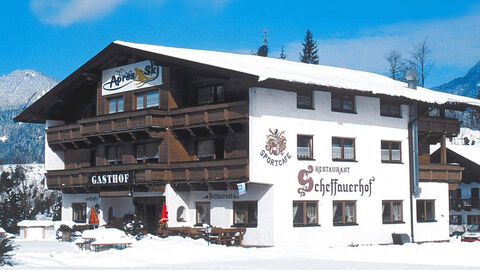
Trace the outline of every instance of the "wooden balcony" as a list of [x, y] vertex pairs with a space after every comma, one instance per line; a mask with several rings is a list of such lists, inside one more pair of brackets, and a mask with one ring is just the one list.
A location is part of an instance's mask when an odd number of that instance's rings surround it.
[[462, 178], [462, 171], [465, 169], [455, 164], [449, 164], [427, 163], [419, 163], [419, 178], [420, 182], [445, 182], [451, 184], [452, 188], [459, 184]]
[[47, 184], [50, 189], [73, 190], [72, 192], [85, 192], [92, 191], [89, 185], [89, 177], [93, 174], [134, 171], [134, 186], [140, 186], [162, 185], [169, 183], [176, 185], [205, 184], [205, 185], [219, 183], [243, 182], [248, 180], [248, 158], [238, 158], [233, 159], [202, 161], [195, 161], [166, 164], [147, 164], [143, 163], [139, 164], [126, 164], [106, 166], [88, 167], [78, 169], [66, 170], [51, 170], [46, 173]]
[[177, 109], [170, 111], [171, 123], [170, 127], [173, 129], [180, 129], [200, 127], [215, 125], [228, 124], [245, 121], [248, 120], [248, 101], [236, 101], [238, 102], [224, 103]]
[[235, 102], [176, 109], [168, 111], [153, 108], [145, 110], [133, 111], [100, 116], [81, 120], [74, 124], [51, 127], [47, 129], [47, 139], [49, 144], [54, 147], [66, 149], [69, 148], [80, 148], [89, 147], [99, 143], [125, 141], [126, 140], [134, 140], [145, 137], [162, 138], [164, 131], [168, 128], [175, 130], [183, 130], [219, 125], [227, 126], [231, 124], [248, 121], [248, 101], [240, 101]]
[[456, 136], [460, 129], [460, 121], [456, 119], [452, 118], [443, 118], [435, 117], [423, 116], [418, 118], [418, 133], [431, 134], [442, 135], [444, 134], [448, 136]]

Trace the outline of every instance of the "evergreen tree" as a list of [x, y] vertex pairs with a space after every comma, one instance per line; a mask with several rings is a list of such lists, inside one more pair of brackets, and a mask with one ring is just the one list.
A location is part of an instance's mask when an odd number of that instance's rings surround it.
[[283, 60], [286, 59], [287, 55], [286, 55], [284, 50], [284, 46], [282, 44], [282, 46], [279, 58]]
[[12, 252], [15, 248], [12, 242], [8, 236], [4, 235], [0, 235], [0, 266], [7, 265], [11, 265], [11, 262]]
[[316, 41], [313, 40], [313, 36], [310, 30], [308, 28], [303, 42], [302, 43], [303, 48], [301, 54], [300, 52], [300, 56], [299, 60], [304, 63], [317, 64], [319, 63], [318, 50], [317, 46]]
[[18, 229], [17, 222], [28, 219], [34, 219], [39, 215], [50, 217], [59, 218], [61, 205], [60, 203], [61, 199], [59, 192], [51, 191], [45, 189], [37, 183], [29, 181], [26, 177], [26, 169], [23, 165], [18, 165], [10, 172], [4, 171], [0, 176], [0, 227], [11, 233], [18, 233]]

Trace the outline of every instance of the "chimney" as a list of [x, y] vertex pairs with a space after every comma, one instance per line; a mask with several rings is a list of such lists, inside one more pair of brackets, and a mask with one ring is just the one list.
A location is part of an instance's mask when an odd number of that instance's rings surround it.
[[417, 71], [415, 70], [408, 70], [406, 74], [406, 80], [408, 84], [408, 88], [415, 89], [417, 89], [418, 75]]

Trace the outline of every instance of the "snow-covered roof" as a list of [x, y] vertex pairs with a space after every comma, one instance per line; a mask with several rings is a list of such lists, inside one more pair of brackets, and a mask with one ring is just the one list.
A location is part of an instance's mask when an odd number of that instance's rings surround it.
[[22, 227], [45, 227], [54, 226], [54, 222], [50, 220], [24, 220], [17, 223], [17, 226]]
[[423, 102], [441, 104], [451, 103], [456, 104], [460, 103], [480, 107], [480, 100], [436, 91], [421, 87], [417, 87], [417, 90], [408, 88], [406, 83], [394, 80], [383, 75], [349, 69], [329, 66], [315, 65], [272, 58], [212, 51], [178, 48], [118, 41], [114, 41], [115, 44], [135, 49], [203, 64], [257, 76], [260, 82], [269, 79], [283, 80], [290, 82], [309, 84], [321, 86], [356, 90], [376, 94], [402, 97]]
[[479, 165], [480, 165], [480, 147], [469, 145], [447, 145], [447, 148], [452, 151], [462, 156]]

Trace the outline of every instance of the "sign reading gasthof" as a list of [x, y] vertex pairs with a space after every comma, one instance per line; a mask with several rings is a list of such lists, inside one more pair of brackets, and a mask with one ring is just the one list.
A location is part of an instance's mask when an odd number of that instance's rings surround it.
[[148, 60], [105, 70], [102, 73], [102, 96], [110, 95], [128, 91], [161, 85], [162, 83], [162, 71], [161, 66], [154, 65], [152, 61]]
[[131, 185], [133, 180], [133, 172], [129, 171], [125, 171], [127, 172], [121, 172], [103, 173], [91, 174], [89, 177], [89, 184], [91, 185], [100, 186], [121, 185]]

